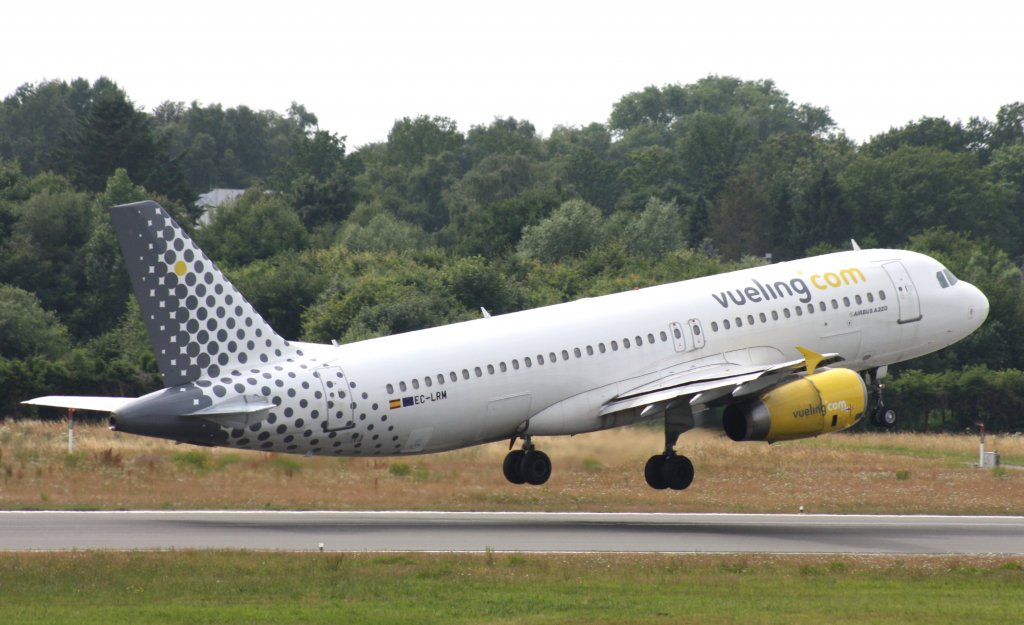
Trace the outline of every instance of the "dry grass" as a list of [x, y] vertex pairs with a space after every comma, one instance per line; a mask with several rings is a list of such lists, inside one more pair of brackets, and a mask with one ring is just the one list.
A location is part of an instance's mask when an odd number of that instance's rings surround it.
[[[154, 509], [158, 508], [389, 509], [794, 512], [803, 506], [806, 512], [1024, 514], [1024, 471], [970, 468], [977, 459], [977, 438], [969, 435], [845, 434], [778, 445], [739, 444], [716, 437], [696, 435], [684, 437], [678, 449], [693, 459], [698, 475], [689, 491], [651, 491], [643, 481], [642, 470], [646, 458], [661, 447], [661, 433], [658, 429], [628, 428], [568, 438], [539, 439], [535, 442], [553, 458], [554, 474], [545, 487], [512, 486], [503, 479], [500, 466], [508, 445], [496, 444], [436, 455], [372, 459], [307, 458], [194, 447], [110, 432], [102, 424], [76, 426], [76, 454], [66, 454], [66, 425], [58, 422], [8, 421], [0, 424], [0, 509]], [[1005, 463], [1024, 464], [1024, 437], [988, 437], [987, 449], [999, 449]]]

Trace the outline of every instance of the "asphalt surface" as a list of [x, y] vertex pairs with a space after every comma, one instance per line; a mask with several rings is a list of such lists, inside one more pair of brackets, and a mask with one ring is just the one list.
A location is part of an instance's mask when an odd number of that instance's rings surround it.
[[484, 513], [464, 512], [329, 512], [143, 511], [139, 512], [0, 512], [0, 550], [116, 549], [120, 550], [229, 549], [299, 551], [324, 551], [525, 552], [808, 553], [947, 554], [1024, 554], [1024, 517], [883, 516], [728, 514]]

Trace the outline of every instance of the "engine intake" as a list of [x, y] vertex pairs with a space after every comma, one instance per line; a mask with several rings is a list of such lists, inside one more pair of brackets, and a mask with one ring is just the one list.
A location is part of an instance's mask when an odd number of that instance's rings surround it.
[[867, 410], [867, 388], [860, 375], [852, 370], [840, 368], [814, 373], [776, 387], [751, 400], [726, 406], [723, 416], [723, 426], [728, 436], [734, 441], [761, 441], [774, 442], [812, 437], [826, 432], [843, 430], [855, 424]]

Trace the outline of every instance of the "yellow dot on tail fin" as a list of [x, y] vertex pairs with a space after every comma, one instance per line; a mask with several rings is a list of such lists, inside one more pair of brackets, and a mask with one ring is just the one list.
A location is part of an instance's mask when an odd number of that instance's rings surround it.
[[173, 268], [175, 273], [180, 277], [184, 275], [187, 271], [187, 264], [183, 261], [180, 260], [175, 263]]

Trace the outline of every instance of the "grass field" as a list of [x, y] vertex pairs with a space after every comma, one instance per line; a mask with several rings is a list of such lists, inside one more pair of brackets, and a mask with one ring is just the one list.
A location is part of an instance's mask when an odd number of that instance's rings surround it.
[[0, 557], [0, 622], [7, 624], [211, 623], [417, 623], [618, 623], [712, 624], [981, 623], [1019, 623], [1024, 609], [1024, 563], [1012, 558], [942, 557], [905, 559], [890, 557], [740, 556], [531, 556], [496, 554], [447, 556], [311, 554], [261, 554], [233, 552], [125, 553], [91, 552], [10, 554]]
[[[500, 466], [508, 445], [501, 443], [436, 455], [389, 458], [314, 458], [192, 447], [111, 432], [102, 424], [77, 425], [75, 454], [67, 454], [66, 425], [59, 422], [7, 421], [0, 424], [0, 509], [378, 509], [794, 512], [877, 513], [1024, 514], [1024, 471], [1008, 468], [978, 470], [969, 465], [977, 460], [977, 439], [971, 435], [841, 434], [771, 446], [761, 443], [739, 443], [708, 436], [684, 436], [678, 449], [692, 458], [698, 475], [688, 491], [653, 491], [644, 484], [642, 469], [647, 457], [661, 448], [661, 432], [651, 428], [627, 428], [573, 437], [539, 439], [535, 442], [553, 458], [554, 472], [548, 484], [540, 487], [512, 486], [503, 479]], [[988, 437], [988, 449], [999, 449], [1004, 463], [1024, 465], [1024, 437]]]

